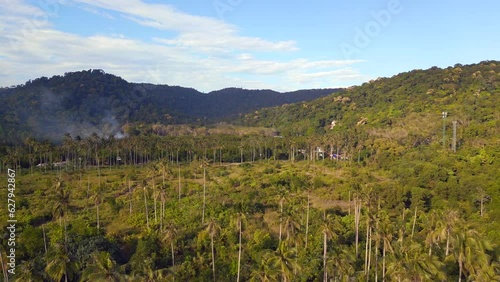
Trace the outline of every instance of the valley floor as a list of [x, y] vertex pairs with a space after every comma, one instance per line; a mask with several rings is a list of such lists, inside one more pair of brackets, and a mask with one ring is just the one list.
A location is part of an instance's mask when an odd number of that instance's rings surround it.
[[[168, 161], [157, 161], [139, 166], [130, 165], [90, 167], [86, 169], [59, 168], [46, 171], [42, 168], [17, 170], [15, 195], [17, 227], [16, 232], [16, 276], [9, 275], [11, 281], [267, 281], [459, 281], [500, 281], [498, 207], [484, 191], [484, 197], [444, 198], [440, 186], [435, 183], [431, 189], [411, 185], [410, 178], [351, 160], [283, 161], [268, 160], [240, 163], [210, 163], [194, 160], [178, 165]], [[7, 271], [8, 240], [4, 235], [2, 243], [3, 272]], [[2, 230], [7, 230], [7, 213], [1, 212]], [[1, 199], [7, 199], [8, 191], [4, 188], [0, 193]], [[5, 169], [0, 178], [0, 183], [7, 183]]]

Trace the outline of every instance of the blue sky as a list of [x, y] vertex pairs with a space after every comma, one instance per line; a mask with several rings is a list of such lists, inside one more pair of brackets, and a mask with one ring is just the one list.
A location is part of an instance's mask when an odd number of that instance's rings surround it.
[[227, 87], [240, 87], [254, 89], [268, 88], [283, 91], [310, 88], [345, 87], [359, 84], [378, 77], [386, 77], [414, 69], [426, 69], [433, 66], [446, 67], [458, 63], [467, 64], [500, 59], [500, 25], [497, 20], [500, 2], [496, 0], [473, 1], [387, 0], [362, 1], [328, 0], [296, 1], [242, 0], [173, 0], [169, 1], [119, 0], [10, 0], [0, 6], [0, 87], [23, 83], [29, 79], [85, 69], [99, 69], [121, 76], [128, 81], [187, 86], [206, 92]]

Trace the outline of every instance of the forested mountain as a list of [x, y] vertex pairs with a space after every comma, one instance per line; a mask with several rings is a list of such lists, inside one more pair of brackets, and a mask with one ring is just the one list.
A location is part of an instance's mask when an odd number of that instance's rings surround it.
[[61, 139], [66, 132], [74, 136], [88, 137], [94, 132], [102, 136], [115, 135], [126, 122], [139, 122], [148, 124], [159, 123], [165, 124], [188, 123], [204, 124], [216, 120], [250, 112], [261, 108], [315, 99], [333, 93], [336, 89], [303, 90], [287, 93], [281, 93], [270, 90], [249, 90], [234, 88], [229, 88], [208, 93], [202, 93], [194, 89], [177, 86], [157, 85], [142, 83], [130, 83], [119, 77], [106, 73], [100, 69], [67, 73], [62, 76], [43, 77], [28, 81], [23, 85], [0, 89], [0, 130], [1, 142], [10, 142], [23, 140], [27, 137], [48, 138], [54, 140]]

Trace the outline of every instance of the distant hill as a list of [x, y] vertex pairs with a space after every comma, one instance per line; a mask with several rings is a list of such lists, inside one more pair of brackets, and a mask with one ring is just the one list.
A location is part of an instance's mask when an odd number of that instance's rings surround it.
[[399, 74], [389, 78], [380, 78], [356, 87], [352, 87], [313, 101], [271, 108], [247, 114], [234, 123], [242, 125], [273, 127], [280, 131], [282, 135], [288, 136], [324, 134], [331, 135], [345, 135], [343, 139], [356, 135], [364, 134], [386, 138], [402, 143], [415, 144], [432, 140], [440, 141], [443, 123], [442, 112], [448, 112], [444, 125], [448, 128], [447, 139], [451, 136], [452, 121], [457, 121], [457, 134], [460, 142], [475, 142], [478, 146], [497, 141], [500, 134], [500, 117], [499, 113], [500, 97], [500, 61], [485, 61], [477, 64], [451, 66], [443, 69], [435, 67], [425, 70], [415, 70]]
[[202, 93], [194, 89], [185, 87], [142, 83], [130, 83], [119, 77], [100, 70], [86, 70], [88, 71], [71, 72], [49, 78], [43, 77], [28, 81], [23, 85], [7, 88], [0, 88], [0, 142], [16, 142], [30, 136], [38, 138], [59, 139], [66, 133], [76, 136], [86, 137], [94, 132], [104, 136], [117, 134], [125, 123], [130, 122], [173, 124], [186, 123], [205, 123], [226, 119], [257, 110], [261, 108], [311, 100], [328, 95], [339, 90], [330, 89], [303, 90], [285, 93], [268, 90], [249, 90], [237, 88], [229, 88], [208, 93]]

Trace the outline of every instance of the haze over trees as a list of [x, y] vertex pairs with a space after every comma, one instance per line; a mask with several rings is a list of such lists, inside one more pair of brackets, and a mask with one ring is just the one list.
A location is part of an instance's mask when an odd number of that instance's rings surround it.
[[202, 125], [243, 114], [265, 107], [310, 100], [328, 95], [339, 89], [313, 89], [282, 93], [270, 90], [249, 90], [237, 88], [229, 88], [202, 94], [194, 89], [177, 86], [159, 85], [140, 83], [130, 83], [118, 77], [100, 70], [87, 70], [89, 71], [71, 72], [49, 78], [43, 77], [28, 81], [24, 84], [7, 88], [0, 88], [0, 116], [3, 122], [0, 126], [0, 142], [10, 142], [21, 141], [28, 137], [46, 138], [57, 141], [61, 139], [61, 132], [69, 133], [73, 136], [87, 137], [96, 132], [100, 137], [107, 137], [112, 135], [123, 136], [122, 126], [128, 123], [155, 124], [157, 123], [167, 125], [183, 123]]

